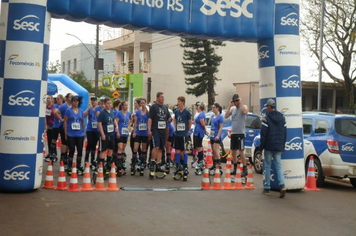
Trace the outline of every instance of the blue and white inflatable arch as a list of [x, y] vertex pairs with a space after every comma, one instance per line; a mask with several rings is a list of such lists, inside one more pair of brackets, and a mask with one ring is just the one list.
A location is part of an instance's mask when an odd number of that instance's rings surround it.
[[302, 134], [299, 29], [299, 0], [140, 0], [2, 0], [0, 30], [0, 191], [25, 191], [39, 188], [42, 180], [43, 150], [43, 141], [45, 106], [40, 100], [47, 92], [47, 84], [48, 74], [46, 68], [48, 61], [51, 18], [58, 18], [74, 21], [83, 21], [95, 24], [103, 24], [114, 27], [123, 27], [151, 32], [241, 42], [256, 42], [258, 46], [260, 77], [260, 87], [261, 109], [268, 98], [275, 98], [277, 110], [283, 110], [287, 119], [288, 131], [287, 149], [282, 156], [287, 189], [302, 189], [305, 182], [304, 178]]

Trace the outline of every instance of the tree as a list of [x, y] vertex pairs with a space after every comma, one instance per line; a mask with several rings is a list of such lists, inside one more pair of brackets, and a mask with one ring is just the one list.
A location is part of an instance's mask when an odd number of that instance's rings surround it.
[[[325, 0], [324, 27], [322, 62], [322, 70], [335, 82], [343, 85], [346, 96], [346, 102], [350, 111], [354, 109], [355, 89], [354, 84], [356, 77], [356, 49], [355, 45], [356, 31], [356, 0]], [[301, 35], [305, 42], [311, 55], [316, 57], [318, 61], [320, 57], [320, 38], [321, 0], [303, 0], [302, 5], [301, 33]], [[332, 67], [336, 65], [339, 70], [333, 72]]]
[[84, 72], [80, 71], [82, 72], [71, 73], [70, 77], [76, 82], [79, 84], [84, 88], [90, 93], [94, 93], [94, 89], [92, 85], [85, 77]]
[[59, 62], [59, 60], [56, 60], [55, 64], [54, 62], [49, 62], [48, 68], [47, 69], [49, 74], [59, 74], [61, 71], [61, 66]]
[[208, 107], [210, 107], [214, 104], [216, 95], [215, 92], [214, 87], [219, 79], [214, 75], [219, 71], [218, 68], [222, 60], [222, 57], [215, 54], [215, 48], [226, 45], [220, 41], [210, 40], [202, 40], [194, 38], [181, 38], [181, 42], [180, 46], [184, 48], [184, 52], [182, 65], [186, 76], [185, 82], [189, 87], [189, 85], [193, 86], [186, 89], [186, 94], [192, 94], [198, 97], [206, 93], [208, 94]]

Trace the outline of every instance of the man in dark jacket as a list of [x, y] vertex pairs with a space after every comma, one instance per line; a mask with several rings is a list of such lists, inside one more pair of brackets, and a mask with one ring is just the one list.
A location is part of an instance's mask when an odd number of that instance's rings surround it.
[[262, 152], [264, 149], [264, 163], [265, 167], [264, 176], [264, 189], [261, 193], [265, 195], [270, 195], [270, 175], [271, 163], [272, 159], [273, 159], [277, 174], [280, 188], [280, 198], [283, 198], [285, 196], [286, 190], [284, 182], [284, 178], [281, 163], [281, 155], [284, 151], [286, 139], [286, 124], [284, 116], [279, 112], [275, 110], [275, 103], [273, 99], [269, 99], [266, 104], [267, 112], [266, 116], [262, 120], [261, 137], [261, 141], [260, 148]]

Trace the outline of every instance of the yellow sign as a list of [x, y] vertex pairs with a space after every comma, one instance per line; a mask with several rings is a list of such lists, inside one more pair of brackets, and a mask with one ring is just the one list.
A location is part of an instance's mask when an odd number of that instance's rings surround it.
[[116, 98], [120, 97], [120, 94], [116, 89], [112, 94], [113, 97]]

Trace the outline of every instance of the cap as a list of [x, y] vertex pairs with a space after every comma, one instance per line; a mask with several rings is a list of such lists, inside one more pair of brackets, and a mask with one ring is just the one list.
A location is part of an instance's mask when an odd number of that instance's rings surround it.
[[234, 94], [232, 97], [232, 100], [240, 98], [239, 97], [239, 95], [238, 94]]
[[99, 99], [102, 101], [105, 100], [105, 96], [103, 96]]
[[97, 100], [97, 97], [95, 96], [91, 96], [90, 100]]
[[266, 104], [266, 106], [276, 107], [275, 106], [275, 101], [273, 99], [269, 99]]
[[72, 101], [76, 100], [79, 101], [80, 100], [79, 96], [73, 96], [72, 99]]
[[196, 106], [200, 106], [201, 103], [200, 102], [196, 102], [195, 105]]

